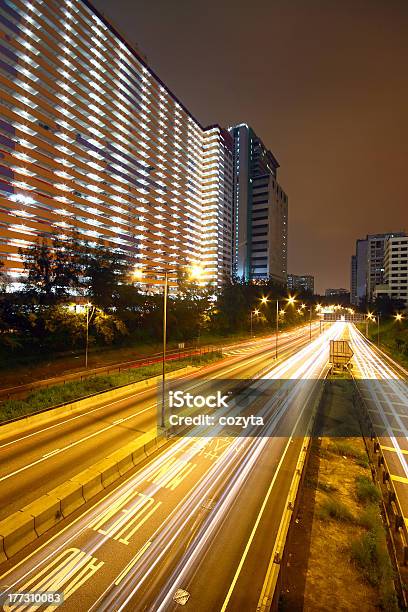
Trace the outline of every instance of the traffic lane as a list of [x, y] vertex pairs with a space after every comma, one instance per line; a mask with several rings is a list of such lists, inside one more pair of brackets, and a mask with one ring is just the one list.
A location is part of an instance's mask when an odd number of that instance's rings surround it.
[[[163, 468], [169, 460], [176, 460], [178, 443], [173, 443], [171, 449], [167, 449], [148, 464], [144, 470], [139, 470], [140, 477], [136, 476], [128, 480], [88, 510], [88, 516], [80, 516], [65, 528], [65, 533], [58, 533], [59, 529], [63, 529], [65, 523], [61, 523], [53, 541], [48, 544], [44, 537], [39, 540], [36, 546], [27, 547], [24, 555], [19, 555], [5, 566], [12, 567], [11, 571], [1, 577], [0, 584], [13, 585], [13, 588], [30, 588], [34, 591], [43, 576], [52, 576], [56, 567], [59, 571], [62, 586], [74, 583], [77, 577], [76, 571], [67, 572], [64, 577], [64, 565], [68, 557], [76, 551], [83, 555], [82, 561], [87, 562], [89, 571], [88, 579], [92, 578], [92, 589], [86, 588], [85, 581], [77, 586], [82, 586], [80, 595], [82, 603], [86, 601], [86, 607], [79, 606], [79, 609], [86, 609], [98, 596], [100, 591], [111, 585], [126, 565], [154, 532], [161, 533], [166, 522], [171, 526], [171, 515], [183, 501], [189, 500], [194, 486], [217, 458], [213, 448], [211, 452], [194, 455], [195, 469], [194, 473], [186, 472], [186, 464], [184, 460], [169, 474], [173, 484], [169, 481], [168, 471]], [[145, 493], [149, 503], [143, 516], [135, 513], [135, 509], [122, 504], [124, 496], [132, 496], [131, 503], [138, 494]], [[63, 609], [78, 609], [78, 603], [74, 597], [69, 603], [63, 605]], [[194, 444], [194, 440], [183, 440], [184, 451]], [[98, 576], [92, 576], [91, 565], [98, 567]], [[157, 483], [157, 478], [163, 478], [163, 469], [166, 473], [166, 482]], [[213, 444], [212, 439], [203, 439], [204, 447]], [[76, 566], [79, 571], [84, 569], [77, 558]], [[240, 461], [236, 453], [230, 457], [232, 461]], [[187, 521], [192, 517], [189, 513], [185, 518], [181, 513], [181, 519]], [[148, 520], [142, 523], [148, 513]], [[122, 522], [118, 524], [118, 514]], [[38, 549], [45, 542], [44, 548]], [[98, 589], [98, 578], [101, 582]], [[135, 524], [135, 517], [139, 523]]]
[[[259, 460], [236, 497], [233, 505], [218, 524], [217, 529], [212, 531], [211, 539], [207, 540], [203, 553], [194, 559], [193, 553], [188, 557], [178, 573], [174, 572], [171, 579], [162, 585], [157, 597], [147, 584], [143, 592], [137, 591], [124, 609], [129, 610], [137, 609], [140, 601], [149, 610], [168, 610], [177, 609], [177, 605], [168, 598], [179, 588], [185, 589], [191, 595], [186, 608], [201, 610], [256, 610], [260, 594], [280, 523], [306, 430], [306, 424], [310, 420], [312, 405], [301, 414], [303, 399], [298, 403], [294, 401], [280, 422], [273, 437], [268, 438]], [[295, 437], [287, 438], [288, 430], [292, 431]], [[306, 395], [312, 400], [315, 396], [307, 391]], [[316, 387], [312, 380], [311, 386]], [[262, 440], [256, 442], [261, 445]]]
[[[5, 500], [0, 511], [1, 518], [29, 503], [96, 462], [127, 443], [134, 440], [134, 435], [156, 426], [156, 410], [154, 404], [149, 410], [141, 405], [140, 409], [135, 406], [133, 411], [128, 399], [117, 403], [128, 405], [129, 409], [120, 413], [120, 418], [115, 413], [116, 421], [101, 426], [99, 420], [94, 421], [94, 429], [89, 426], [65, 437], [64, 445], [56, 443], [54, 439], [40, 440], [41, 446], [38, 452], [29, 449], [23, 454], [12, 456], [12, 460], [7, 462], [7, 473], [0, 476], [0, 497]], [[266, 362], [259, 361], [259, 356], [241, 361], [235, 369], [240, 375], [249, 378], [262, 368], [270, 365], [270, 354], [263, 352], [260, 357]], [[22, 439], [22, 444], [35, 440], [35, 436]], [[206, 377], [205, 373], [201, 372], [201, 377]], [[219, 375], [225, 372], [227, 365]], [[194, 378], [193, 383], [198, 382]]]
[[[44, 455], [61, 451], [64, 447], [95, 436], [98, 432], [102, 434], [115, 428], [145, 431], [155, 424], [156, 402], [146, 408], [146, 402], [157, 399], [157, 390], [153, 389], [150, 393], [145, 392], [129, 398], [107, 404], [104, 413], [99, 410], [85, 415], [80, 420], [75, 417], [61, 423], [64, 427], [59, 429], [53, 426], [44, 428], [35, 435], [23, 435], [20, 439], [16, 439], [14, 444], [6, 443], [0, 447], [3, 459], [0, 469], [0, 480], [9, 474], [40, 459], [44, 459]], [[266, 352], [259, 356], [241, 361], [233, 367], [234, 373], [249, 379], [256, 375], [258, 371], [270, 366], [270, 354]], [[198, 377], [190, 379], [193, 386], [208, 378], [210, 373], [201, 370]], [[217, 378], [231, 373], [231, 367], [224, 366], [218, 373]], [[151, 411], [147, 419], [147, 408]]]
[[[263, 462], [253, 473], [253, 477], [242, 490], [238, 499], [213, 539], [202, 558], [186, 581], [178, 586], [191, 594], [185, 608], [199, 612], [206, 612], [210, 610], [222, 610], [226, 601], [225, 609], [233, 611], [240, 610], [251, 611], [256, 609], [282, 517], [289, 488], [302, 444], [299, 439], [290, 444], [289, 450], [279, 471], [273, 489], [252, 540], [254, 525], [266, 496], [272, 478], [275, 473], [287, 439], [277, 438], [268, 443]], [[249, 542], [249, 553], [243, 561], [242, 568], [229, 598], [229, 590], [233, 584], [246, 547]], [[136, 597], [127, 609], [129, 611], [137, 609]], [[179, 607], [175, 604], [163, 608], [167, 610], [175, 610]]]
[[[120, 404], [129, 406], [120, 413], [121, 419], [127, 419], [118, 424], [118, 414], [115, 414], [116, 421], [110, 422], [103, 418], [103, 428], [99, 420], [71, 432], [64, 437], [63, 443], [38, 436], [37, 444], [32, 445], [33, 438], [23, 439], [18, 453], [7, 460], [7, 464], [0, 478], [0, 497], [4, 500], [0, 509], [0, 518], [7, 516], [68, 479], [129, 442], [133, 442], [138, 435], [155, 427], [157, 424], [155, 404], [146, 409], [141, 405], [133, 406], [127, 401]], [[244, 368], [241, 372], [251, 373], [251, 369]], [[260, 364], [253, 366], [256, 370]]]
[[[165, 465], [164, 454], [163, 452], [159, 465], [159, 469], [165, 473], [169, 472], [168, 471]], [[204, 439], [203, 442], [206, 445], [213, 445], [214, 441], [211, 439]], [[191, 440], [188, 439], [179, 443], [181, 444], [187, 444], [187, 445], [191, 444]], [[209, 457], [214, 458], [215, 452], [214, 454], [214, 447], [208, 455]], [[67, 536], [65, 536], [63, 541], [65, 546], [67, 540]], [[110, 499], [108, 508], [112, 506], [112, 502]], [[100, 510], [97, 512], [97, 516], [100, 516], [101, 513]], [[235, 443], [240, 444], [243, 442], [239, 440]], [[173, 446], [173, 448], [178, 445], [178, 443]], [[77, 533], [77, 529], [75, 532], [75, 538]], [[70, 546], [72, 543], [70, 540], [69, 542]], [[182, 467], [185, 469], [185, 466]]]
[[[105, 399], [90, 409], [86, 409], [72, 416], [67, 415], [54, 417], [50, 409], [50, 423], [36, 425], [22, 434], [17, 433], [4, 435], [1, 439], [0, 449], [6, 448], [16, 441], [34, 436], [45, 431], [51, 431], [54, 438], [58, 436], [58, 427], [63, 424], [65, 432], [72, 422], [74, 428], [76, 421], [89, 416], [98, 419], [100, 411], [110, 416], [115, 416], [119, 410], [129, 402], [133, 402], [136, 398], [147, 401], [156, 398], [157, 387], [131, 394], [123, 399], [111, 401], [107, 405]], [[262, 346], [250, 354], [233, 356], [229, 358], [201, 368], [196, 372], [180, 377], [183, 380], [196, 380], [215, 374], [219, 377], [225, 376], [238, 377], [242, 374], [239, 367], [247, 367], [248, 360], [262, 358], [274, 352], [274, 346]], [[287, 338], [282, 346], [282, 350], [295, 349], [307, 342], [302, 335], [295, 334]]]

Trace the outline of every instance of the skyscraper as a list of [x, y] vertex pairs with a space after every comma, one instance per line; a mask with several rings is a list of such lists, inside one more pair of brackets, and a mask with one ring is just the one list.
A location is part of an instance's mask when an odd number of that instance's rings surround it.
[[235, 175], [234, 196], [234, 266], [236, 275], [245, 280], [258, 280], [271, 278], [279, 283], [286, 284], [287, 266], [288, 212], [288, 198], [277, 181], [278, 162], [271, 152], [266, 148], [261, 140], [247, 124], [243, 123], [229, 128], [234, 141], [234, 171]]
[[233, 143], [229, 134], [218, 126], [203, 127], [148, 66], [142, 56], [85, 0], [49, 0], [31, 3], [5, 0], [0, 6], [0, 96], [0, 257], [17, 283], [23, 270], [18, 250], [40, 237], [49, 238], [56, 234], [66, 239], [76, 231], [82, 241], [105, 243], [108, 248], [126, 253], [132, 263], [150, 272], [145, 278], [153, 284], [159, 280], [163, 269], [172, 270], [187, 263], [200, 263], [204, 269], [203, 280], [216, 286], [232, 272]]

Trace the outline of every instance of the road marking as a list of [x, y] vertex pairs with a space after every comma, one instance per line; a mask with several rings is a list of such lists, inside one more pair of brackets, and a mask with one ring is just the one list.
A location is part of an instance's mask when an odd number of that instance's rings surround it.
[[135, 556], [122, 571], [118, 576], [115, 582], [114, 581], [115, 586], [118, 586], [134, 566], [144, 553], [151, 544], [152, 542], [151, 541], [147, 541], [138, 552]]
[[395, 475], [391, 475], [391, 480], [405, 484], [408, 484], [408, 479], [407, 477], [403, 477]]
[[[134, 534], [158, 508], [162, 502], [155, 503], [154, 499], [141, 493], [130, 490], [122, 495], [90, 526], [93, 530], [114, 540], [122, 543], [128, 546], [131, 538]], [[116, 515], [120, 515], [105, 529], [101, 529], [104, 525], [108, 524]], [[130, 508], [124, 507], [134, 500], [138, 498]]]
[[[397, 449], [394, 447], [392, 447], [380, 445], [381, 449], [386, 451], [397, 452]], [[404, 454], [408, 455], [408, 450], [400, 449], [400, 451], [403, 455]]]
[[[37, 465], [48, 459], [50, 456], [59, 454], [69, 449], [77, 446], [82, 443], [99, 435], [115, 427], [115, 424], [111, 424], [107, 426], [73, 442], [64, 447], [51, 451], [45, 455], [29, 464], [27, 464], [16, 470], [10, 473], [0, 477], [0, 482], [1, 482]], [[123, 419], [123, 422], [127, 421], [151, 409], [151, 406], [132, 414], [127, 417]]]
[[53, 455], [53, 454], [57, 454], [60, 450], [58, 447], [57, 449], [55, 449], [43, 455], [43, 458], [47, 458]]
[[[59, 591], [63, 590], [65, 601], [86, 582], [104, 565], [104, 561], [98, 561], [96, 557], [78, 548], [71, 548], [62, 552], [37, 574], [23, 585], [19, 590], [25, 592]], [[22, 605], [18, 604], [10, 606], [4, 605], [4, 611], [11, 612], [18, 609], [18, 612], [25, 610], [25, 609], [34, 610], [42, 606]], [[45, 612], [50, 612], [56, 608], [52, 605], [46, 608]]]
[[172, 457], [167, 462], [160, 466], [158, 470], [149, 477], [146, 481], [156, 484], [161, 487], [173, 490], [179, 485], [196, 466], [197, 465]]

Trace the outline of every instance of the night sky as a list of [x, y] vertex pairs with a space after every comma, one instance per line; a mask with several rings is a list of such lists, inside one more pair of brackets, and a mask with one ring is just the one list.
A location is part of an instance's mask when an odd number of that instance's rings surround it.
[[289, 197], [289, 273], [315, 274], [317, 291], [330, 287], [349, 287], [350, 261], [356, 239], [368, 233], [408, 230], [408, 1], [401, 0], [93, 0], [94, 6], [133, 43], [137, 43], [153, 69], [202, 124], [218, 123], [226, 127], [238, 122], [249, 123], [280, 162], [279, 180]]

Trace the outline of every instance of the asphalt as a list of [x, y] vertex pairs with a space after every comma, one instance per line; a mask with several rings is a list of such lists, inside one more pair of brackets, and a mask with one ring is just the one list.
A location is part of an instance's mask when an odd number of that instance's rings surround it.
[[[64, 590], [65, 601], [60, 610], [104, 610], [172, 610], [179, 606], [172, 600], [177, 588], [185, 589], [189, 595], [185, 610], [255, 610], [280, 523], [287, 495], [303, 439], [305, 421], [317, 383], [326, 373], [330, 337], [340, 337], [345, 324], [336, 324], [319, 338], [272, 368], [270, 353], [245, 367], [248, 374], [269, 359], [269, 372], [264, 372], [265, 383], [275, 379], [292, 379], [300, 383], [277, 393], [276, 397], [260, 394], [250, 409], [265, 419], [264, 428], [251, 430], [247, 437], [219, 436], [215, 429], [210, 437], [200, 428], [195, 435], [172, 440], [144, 464], [58, 526], [4, 564], [0, 584], [11, 590]], [[217, 373], [233, 365], [245, 368], [238, 360], [221, 366]], [[246, 355], [247, 363], [255, 357]], [[18, 610], [30, 609], [22, 604]]]
[[[43, 494], [132, 441], [143, 433], [157, 426], [157, 387], [143, 392], [131, 393], [127, 397], [118, 401], [97, 400], [93, 406], [75, 414], [55, 417], [49, 412], [49, 420], [24, 432], [2, 437], [0, 428], [0, 519], [23, 507]], [[265, 369], [274, 366], [274, 342], [262, 340], [235, 347], [228, 347], [233, 354], [222, 361], [203, 368], [182, 379], [193, 387], [202, 381], [218, 378], [252, 378]], [[309, 330], [304, 328], [280, 336], [279, 362], [309, 343]], [[314, 326], [314, 338], [318, 332], [318, 327]]]

